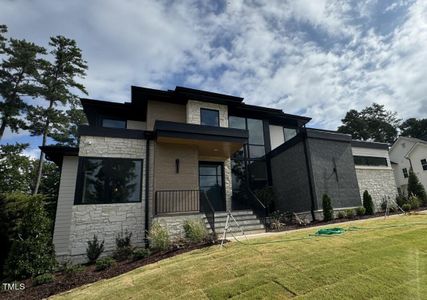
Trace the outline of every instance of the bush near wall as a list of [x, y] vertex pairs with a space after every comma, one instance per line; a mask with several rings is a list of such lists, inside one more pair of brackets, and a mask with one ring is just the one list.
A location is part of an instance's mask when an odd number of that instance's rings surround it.
[[373, 215], [374, 213], [374, 206], [371, 195], [369, 193], [366, 189], [363, 194], [363, 207], [364, 207], [366, 211], [365, 210], [366, 215]]
[[325, 193], [322, 197], [322, 203], [323, 211], [324, 221], [329, 221], [333, 219], [333, 209], [330, 197], [326, 194]]
[[417, 196], [420, 201], [422, 205], [427, 206], [427, 195], [423, 185], [420, 182], [417, 176], [413, 171], [412, 168], [409, 172], [408, 183], [408, 195], [411, 196]]
[[168, 229], [163, 228], [158, 222], [154, 222], [152, 225], [148, 234], [148, 238], [150, 243], [150, 248], [156, 251], [168, 250], [170, 247], [171, 243], [169, 234], [167, 230]]

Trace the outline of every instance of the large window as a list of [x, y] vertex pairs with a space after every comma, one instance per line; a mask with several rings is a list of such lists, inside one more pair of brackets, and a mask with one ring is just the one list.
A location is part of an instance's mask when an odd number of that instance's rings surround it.
[[80, 158], [80, 161], [75, 202], [77, 204], [92, 204], [137, 202], [141, 201], [142, 162], [142, 160], [138, 160], [117, 158]]
[[421, 162], [422, 167], [425, 172], [427, 169], [427, 160], [426, 159], [422, 159]]
[[297, 129], [293, 128], [288, 128], [284, 127], [283, 129], [284, 133], [284, 138], [285, 142], [291, 139], [297, 135]]
[[219, 121], [219, 111], [210, 109], [201, 108], [200, 111], [201, 125], [215, 126], [219, 127], [220, 126]]
[[354, 156], [354, 161], [355, 165], [372, 166], [388, 166], [387, 161], [387, 159], [383, 157], [379, 157], [361, 156]]
[[102, 127], [115, 128], [126, 128], [126, 120], [113, 119], [107, 118], [103, 118], [102, 121]]

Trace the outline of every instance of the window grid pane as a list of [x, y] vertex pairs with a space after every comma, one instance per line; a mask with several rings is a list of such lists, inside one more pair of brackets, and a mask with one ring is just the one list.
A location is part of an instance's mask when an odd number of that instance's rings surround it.
[[201, 125], [214, 126], [219, 127], [219, 112], [218, 110], [214, 110], [201, 108], [200, 111]]

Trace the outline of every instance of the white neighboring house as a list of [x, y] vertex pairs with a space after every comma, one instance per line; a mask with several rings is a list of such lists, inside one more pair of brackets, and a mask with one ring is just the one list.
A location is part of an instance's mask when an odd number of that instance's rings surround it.
[[426, 190], [427, 188], [427, 141], [415, 138], [404, 137], [400, 136], [392, 146], [390, 150], [390, 158], [394, 172], [397, 186], [401, 193], [407, 195], [408, 175], [411, 167]]

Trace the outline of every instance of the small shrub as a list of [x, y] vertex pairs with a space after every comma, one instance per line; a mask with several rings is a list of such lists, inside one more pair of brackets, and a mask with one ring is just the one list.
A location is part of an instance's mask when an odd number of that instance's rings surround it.
[[33, 280], [33, 285], [36, 286], [53, 282], [54, 280], [54, 275], [50, 273], [46, 273], [41, 275], [36, 276]]
[[421, 204], [421, 200], [416, 196], [413, 196], [409, 197], [409, 199], [408, 204], [412, 207], [410, 208], [414, 210], [419, 208]]
[[332, 206], [330, 197], [326, 194], [325, 193], [322, 197], [322, 201], [323, 211], [324, 221], [329, 221], [333, 219], [333, 208]]
[[81, 265], [74, 265], [70, 262], [67, 262], [63, 264], [61, 268], [62, 270], [62, 274], [67, 278], [71, 278], [78, 274], [79, 273], [83, 272], [85, 268]]
[[148, 238], [150, 242], [150, 248], [156, 251], [160, 251], [169, 249], [170, 247], [170, 238], [167, 229], [163, 228], [159, 223], [155, 222], [156, 223], [153, 223], [150, 229], [148, 236]]
[[404, 195], [400, 194], [396, 196], [396, 202], [398, 206], [403, 207], [404, 204], [408, 203], [408, 200]]
[[373, 215], [374, 213], [374, 207], [371, 195], [369, 193], [366, 189], [363, 194], [363, 206], [365, 209], [365, 213], [368, 215]]
[[409, 212], [411, 209], [411, 205], [408, 203], [406, 203], [402, 205], [402, 209], [406, 212]]
[[207, 240], [208, 236], [208, 232], [205, 225], [200, 221], [190, 220], [186, 220], [183, 225], [186, 240], [191, 243], [200, 243]]
[[94, 263], [97, 260], [104, 250], [104, 240], [101, 242], [99, 242], [97, 237], [95, 234], [92, 240], [87, 242], [88, 245], [86, 249], [86, 255], [90, 264]]
[[340, 219], [346, 218], [345, 217], [345, 213], [343, 211], [339, 211], [337, 214], [337, 218]]
[[115, 260], [113, 258], [109, 257], [105, 257], [105, 258], [100, 259], [96, 261], [95, 265], [95, 269], [96, 271], [100, 271], [105, 270], [111, 267], [115, 264]]
[[357, 206], [356, 211], [357, 216], [361, 216], [365, 215], [366, 211], [367, 210], [363, 207], [358, 207]]
[[354, 209], [346, 209], [345, 211], [346, 217], [350, 219], [354, 218], [355, 214], [355, 213]]
[[408, 195], [412, 195], [417, 197], [420, 201], [420, 204], [427, 205], [427, 194], [422, 184], [415, 173], [411, 168], [409, 172], [407, 191], [408, 189]]
[[133, 248], [131, 245], [131, 240], [132, 232], [128, 232], [126, 229], [125, 233], [122, 232], [117, 235], [116, 240], [116, 249], [114, 252], [113, 256], [116, 260], [121, 261], [128, 259], [132, 254], [133, 252]]
[[133, 253], [133, 260], [140, 260], [149, 257], [151, 254], [150, 250], [145, 248], [140, 248], [142, 249], [136, 249]]
[[254, 191], [255, 194], [260, 201], [267, 207], [269, 212], [270, 212], [274, 211], [275, 207], [275, 202], [276, 198], [274, 190], [272, 186], [268, 186], [261, 189], [258, 189]]

